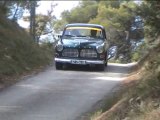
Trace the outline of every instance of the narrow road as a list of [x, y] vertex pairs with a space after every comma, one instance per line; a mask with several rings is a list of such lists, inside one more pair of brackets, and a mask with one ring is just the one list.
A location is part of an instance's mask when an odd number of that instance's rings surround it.
[[26, 78], [20, 82], [0, 92], [0, 120], [78, 120], [79, 116], [91, 109], [94, 104], [108, 94], [110, 94], [111, 90], [121, 81], [122, 81], [124, 76], [126, 76], [131, 65], [132, 64], [121, 65], [123, 64], [109, 64], [104, 72], [97, 71], [93, 68], [79, 67], [75, 67], [70, 69], [64, 70], [56, 70], [52, 67], [36, 75]]

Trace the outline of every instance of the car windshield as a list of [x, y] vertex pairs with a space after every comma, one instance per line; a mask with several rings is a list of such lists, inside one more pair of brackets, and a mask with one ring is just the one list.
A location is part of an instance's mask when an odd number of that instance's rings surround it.
[[103, 38], [102, 29], [98, 28], [90, 27], [67, 27], [64, 32], [63, 37], [67, 37], [65, 38], [70, 37], [68, 38], [73, 37], [84, 37], [97, 38], [101, 38], [102, 39]]

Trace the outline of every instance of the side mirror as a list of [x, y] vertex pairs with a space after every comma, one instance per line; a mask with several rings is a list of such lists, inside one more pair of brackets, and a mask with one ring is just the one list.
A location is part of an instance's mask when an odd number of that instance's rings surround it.
[[115, 56], [117, 52], [117, 46], [113, 46], [109, 48], [108, 51], [108, 60], [114, 57], [115, 57]]
[[58, 35], [58, 39], [61, 39], [62, 37], [62, 35]]

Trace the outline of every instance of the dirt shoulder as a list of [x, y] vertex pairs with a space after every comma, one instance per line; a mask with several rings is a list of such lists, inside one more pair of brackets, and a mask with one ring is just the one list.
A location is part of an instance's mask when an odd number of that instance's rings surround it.
[[24, 72], [21, 74], [16, 74], [9, 76], [0, 76], [1, 81], [0, 84], [0, 90], [2, 90], [10, 86], [11, 86], [16, 83], [20, 81], [28, 78], [29, 77], [35, 76], [36, 74], [40, 74], [39, 73], [44, 71], [50, 68], [51, 67], [53, 67], [53, 62], [52, 64], [44, 66], [41, 66], [32, 70]]
[[138, 81], [140, 77], [140, 75], [139, 77], [140, 71], [136, 71], [138, 68], [137, 63], [131, 63], [126, 70], [126, 74], [128, 71], [128, 75], [124, 77], [124, 76], [122, 77], [124, 80], [110, 91], [110, 94], [107, 95], [102, 98], [104, 99], [99, 100], [90, 110], [85, 113], [80, 117], [77, 119], [82, 120], [105, 120], [106, 117], [112, 115], [110, 114], [117, 112], [119, 108], [120, 109], [124, 107], [125, 108], [124, 102], [125, 104], [126, 99], [120, 99], [123, 92], [129, 88], [130, 87], [134, 86]]
[[[134, 72], [130, 73], [130, 75], [124, 79], [120, 85], [119, 86], [119, 91], [116, 91], [114, 95], [115, 96], [111, 96], [113, 97], [109, 99], [116, 101], [112, 103], [112, 107], [104, 112], [100, 115], [94, 118], [94, 120], [109, 120], [106, 118], [111, 118], [114, 114], [119, 115], [117, 114], [121, 114], [121, 118], [122, 118], [126, 115], [124, 114], [128, 111], [127, 107], [128, 109], [128, 98], [126, 97], [122, 97], [122, 94], [127, 90], [129, 90], [127, 89], [133, 87], [139, 82], [140, 76], [140, 71], [136, 71], [138, 72]], [[107, 102], [103, 105], [109, 104], [107, 100], [104, 102]], [[123, 109], [123, 114], [122, 112]], [[132, 69], [134, 69], [133, 67]]]

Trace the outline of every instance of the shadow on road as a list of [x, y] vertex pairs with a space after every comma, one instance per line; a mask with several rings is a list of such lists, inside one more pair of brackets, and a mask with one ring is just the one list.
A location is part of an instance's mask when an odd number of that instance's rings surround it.
[[67, 70], [72, 71], [80, 71], [95, 72], [105, 72], [120, 73], [124, 73], [128, 72], [126, 73], [130, 72], [130, 68], [133, 66], [129, 64], [123, 64], [113, 63], [109, 63], [107, 67], [105, 67], [105, 71], [103, 71], [97, 70], [99, 69], [95, 66], [91, 66], [87, 65], [83, 66], [77, 65], [67, 65], [63, 67], [63, 70], [69, 71]]
[[[64, 66], [63, 70], [76, 71], [83, 71], [94, 72], [98, 72], [99, 71], [100, 72], [97, 68], [96, 66], [92, 66], [86, 65], [83, 66], [79, 65], [67, 65], [65, 66]], [[106, 69], [106, 68], [105, 67], [105, 69]], [[103, 72], [103, 71], [102, 70], [102, 72]]]
[[86, 116], [90, 113], [95, 111], [105, 104], [102, 102], [107, 100], [110, 95], [114, 95], [115, 91], [119, 89], [118, 84], [123, 80], [123, 76], [125, 76], [129, 70], [132, 65], [128, 64], [119, 64], [109, 63], [105, 70], [106, 71], [100, 71], [94, 66], [91, 67], [87, 66], [76, 66], [78, 65], [70, 66], [64, 66], [64, 70], [56, 70], [53, 66], [46, 70], [40, 73], [26, 78], [22, 81], [3, 91], [1, 91], [0, 98], [0, 120], [23, 120], [39, 120], [82, 120], [81, 118]]

